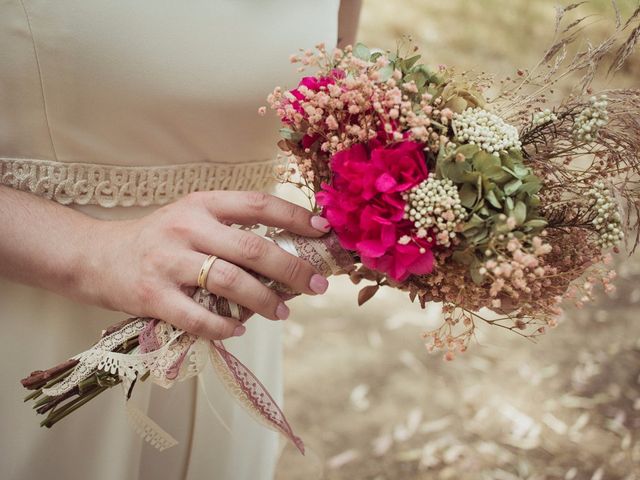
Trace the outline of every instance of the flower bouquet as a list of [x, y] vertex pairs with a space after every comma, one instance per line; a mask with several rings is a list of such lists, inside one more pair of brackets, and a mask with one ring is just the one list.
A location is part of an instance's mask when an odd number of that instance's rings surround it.
[[[608, 292], [613, 278], [609, 254], [627, 237], [635, 247], [639, 236], [640, 98], [635, 90], [621, 90], [593, 93], [590, 85], [607, 51], [613, 50], [615, 39], [631, 26], [619, 22], [615, 33], [601, 45], [567, 56], [568, 48], [576, 36], [576, 25], [561, 27], [564, 11], [559, 11], [557, 37], [536, 69], [518, 71], [514, 77], [500, 81], [443, 66], [432, 69], [420, 63], [420, 56], [411, 45], [393, 52], [371, 50], [362, 44], [330, 52], [321, 45], [291, 57], [292, 63], [316, 70], [291, 90], [276, 88], [267, 101], [283, 122], [280, 145], [288, 161], [277, 171], [280, 181], [298, 186], [331, 225], [333, 231], [321, 239], [309, 239], [274, 230], [268, 234], [282, 248], [311, 262], [323, 275], [348, 274], [356, 284], [362, 280], [373, 282], [359, 291], [359, 304], [371, 298], [382, 286], [406, 291], [411, 301], [443, 303], [443, 326], [423, 334], [428, 350], [442, 350], [447, 360], [466, 350], [479, 322], [485, 322], [533, 338], [556, 325], [562, 302], [568, 298], [580, 306], [591, 298], [598, 283]], [[47, 415], [42, 424], [49, 427], [98, 394], [121, 383], [128, 398], [137, 381], [148, 379], [166, 387], [198, 373], [209, 360], [231, 394], [264, 424], [283, 433], [303, 451], [303, 445], [260, 382], [218, 341], [205, 341], [153, 318], [133, 318], [106, 331], [96, 345], [54, 369], [35, 373], [23, 380], [38, 413]], [[200, 289], [193, 298], [213, 312], [246, 320], [253, 312]], [[133, 411], [131, 417], [147, 439], [162, 449], [172, 445], [172, 438], [139, 412]], [[578, 88], [562, 96], [550, 109], [547, 95], [559, 80], [572, 73], [583, 73]], [[611, 72], [620, 67], [633, 48], [633, 33], [615, 53]], [[285, 298], [296, 293], [262, 279]]]

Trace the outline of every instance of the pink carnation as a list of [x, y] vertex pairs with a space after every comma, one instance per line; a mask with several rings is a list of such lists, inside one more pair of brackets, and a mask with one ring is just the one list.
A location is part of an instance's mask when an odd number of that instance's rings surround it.
[[[365, 266], [387, 274], [396, 281], [403, 281], [411, 274], [425, 274], [431, 272], [433, 265], [433, 257], [430, 243], [413, 235], [411, 222], [404, 219], [405, 201], [401, 194], [426, 179], [428, 174], [423, 152], [423, 145], [415, 142], [404, 141], [387, 147], [358, 144], [333, 156], [331, 162], [333, 177], [331, 185], [324, 184], [316, 197], [341, 244], [345, 249], [357, 252]], [[397, 243], [405, 235], [411, 236], [411, 242], [404, 244]]]
[[290, 93], [297, 99], [291, 102], [291, 104], [298, 113], [305, 115], [304, 110], [300, 102], [305, 100], [305, 95], [301, 92], [299, 87], [303, 86], [314, 92], [317, 92], [321, 90], [326, 90], [328, 85], [335, 84], [337, 79], [345, 78], [345, 72], [334, 68], [328, 76], [322, 77], [308, 76], [301, 79], [298, 85], [298, 88], [291, 90]]

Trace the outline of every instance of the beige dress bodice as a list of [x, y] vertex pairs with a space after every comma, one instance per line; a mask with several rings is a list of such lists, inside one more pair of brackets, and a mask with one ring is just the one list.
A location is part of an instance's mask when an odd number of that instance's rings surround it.
[[[112, 219], [141, 216], [194, 190], [269, 188], [272, 179], [278, 127], [275, 116], [259, 117], [258, 109], [275, 85], [292, 86], [299, 75], [288, 61], [289, 54], [324, 41], [329, 47], [336, 43], [338, 0], [0, 0], [0, 184], [45, 197], [99, 218]], [[3, 479], [95, 480], [166, 479], [266, 480], [272, 478], [277, 450], [276, 436], [255, 424], [226, 394], [211, 372], [203, 376], [207, 397], [194, 381], [186, 381], [167, 391], [151, 391], [143, 385], [136, 389], [133, 399], [181, 443], [161, 454], [146, 446], [127, 424], [121, 392], [106, 392], [50, 430], [38, 428], [39, 419], [22, 400], [24, 394], [18, 380], [33, 370], [50, 367], [91, 346], [104, 326], [122, 320], [125, 314], [79, 305], [50, 293], [0, 279], [0, 352], [2, 356], [0, 414], [0, 460]], [[257, 318], [249, 322], [247, 334], [227, 344], [279, 399], [281, 390], [280, 325]], [[208, 406], [209, 400], [231, 429], [231, 434], [220, 425]]]

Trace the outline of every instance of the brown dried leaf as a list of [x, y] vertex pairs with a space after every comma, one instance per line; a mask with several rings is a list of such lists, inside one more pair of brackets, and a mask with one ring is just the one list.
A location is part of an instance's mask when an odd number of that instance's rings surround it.
[[362, 305], [372, 298], [379, 289], [379, 285], [371, 285], [363, 288], [359, 291], [358, 296], [358, 305], [360, 306]]

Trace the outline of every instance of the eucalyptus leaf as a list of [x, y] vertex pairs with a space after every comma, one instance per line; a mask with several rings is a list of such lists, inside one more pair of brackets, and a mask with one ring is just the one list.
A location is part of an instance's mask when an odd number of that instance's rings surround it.
[[512, 198], [511, 197], [507, 197], [505, 201], [506, 208], [508, 211], [512, 211], [514, 208], [514, 202]]
[[[416, 55], [414, 56], [404, 60], [403, 65], [403, 70], [408, 70], [412, 68], [417, 62], [421, 57], [421, 55]], [[425, 84], [427, 79], [425, 74]]]
[[466, 265], [470, 265], [473, 261], [475, 257], [469, 250], [463, 251], [465, 250], [458, 250], [453, 253], [452, 258], [455, 262], [461, 264]]
[[529, 198], [528, 202], [529, 206], [534, 208], [539, 206], [541, 202], [540, 197], [537, 195], [533, 195]]
[[480, 274], [480, 269], [482, 265], [479, 261], [475, 260], [477, 261], [473, 263], [470, 268], [470, 275], [473, 281], [476, 285], [480, 285], [482, 284], [484, 280], [484, 275]]
[[513, 168], [513, 170], [515, 174], [519, 179], [523, 179], [529, 175], [530, 171], [529, 169], [520, 164], [515, 164]]
[[523, 226], [526, 227], [533, 229], [537, 229], [546, 227], [548, 223], [545, 219], [539, 218], [535, 219], [532, 219], [525, 222]]
[[365, 45], [361, 43], [357, 43], [355, 47], [353, 49], [353, 55], [358, 58], [362, 60], [369, 61], [371, 56], [371, 53], [369, 48]]
[[485, 222], [484, 221], [481, 217], [474, 213], [466, 223], [465, 222], [464, 229], [465, 231], [469, 229], [477, 227], [483, 224]]
[[390, 79], [394, 72], [394, 66], [391, 64], [387, 64], [387, 65], [379, 69], [378, 72], [379, 76], [378, 77], [378, 82], [385, 82]]
[[537, 181], [527, 182], [520, 187], [519, 191], [522, 192], [526, 193], [530, 195], [537, 193], [541, 188], [542, 186], [539, 180]]
[[494, 207], [498, 209], [502, 209], [502, 206], [496, 197], [496, 196], [493, 190], [485, 192], [484, 198]]
[[480, 151], [473, 156], [473, 164], [475, 169], [480, 171], [484, 173], [489, 169], [493, 167], [499, 167], [501, 164], [500, 159], [484, 151]]
[[441, 162], [441, 172], [444, 177], [449, 179], [456, 183], [460, 183], [464, 182], [464, 173], [471, 170], [471, 165], [466, 162], [458, 162], [450, 160], [449, 161], [445, 160], [446, 161]]
[[513, 215], [518, 225], [522, 225], [525, 222], [527, 213], [527, 208], [524, 202], [520, 201], [517, 201], [515, 207], [513, 211]]
[[475, 145], [466, 144], [461, 146], [456, 149], [456, 153], [459, 153], [465, 156], [465, 158], [470, 159], [474, 157], [480, 150], [478, 146], [476, 145]]
[[475, 204], [478, 199], [478, 193], [475, 187], [471, 184], [465, 183], [459, 191], [459, 195], [461, 203], [465, 208], [471, 209]]
[[504, 193], [509, 196], [510, 196], [517, 192], [518, 190], [522, 185], [522, 181], [520, 179], [516, 179], [507, 183], [504, 187]]
[[418, 89], [422, 88], [426, 85], [427, 81], [427, 77], [426, 76], [423, 72], [420, 71], [407, 74], [403, 79], [407, 82], [414, 81]]

